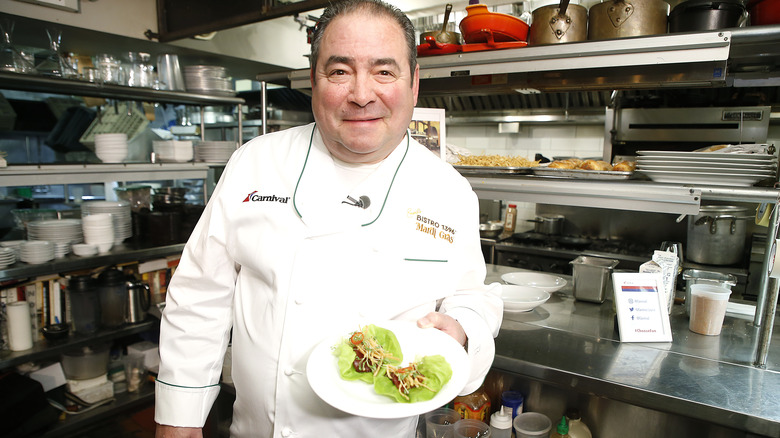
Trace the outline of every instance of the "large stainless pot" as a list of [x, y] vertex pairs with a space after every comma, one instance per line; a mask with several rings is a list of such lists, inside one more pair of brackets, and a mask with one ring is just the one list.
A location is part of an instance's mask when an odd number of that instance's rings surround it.
[[588, 34], [588, 40], [599, 40], [635, 36], [662, 34], [666, 34], [669, 9], [669, 4], [661, 0], [605, 0], [604, 2], [591, 6], [589, 11]]
[[583, 6], [576, 4], [569, 4], [569, 0], [561, 0], [559, 5], [552, 4], [540, 7], [534, 10], [532, 14], [532, 21], [528, 38], [529, 45], [539, 45], [583, 41], [587, 39], [587, 9]]
[[552, 214], [537, 215], [534, 220], [527, 220], [535, 223], [535, 232], [550, 235], [560, 235], [563, 229], [563, 225], [565, 220], [565, 216]]
[[753, 216], [748, 214], [748, 208], [736, 206], [719, 205], [701, 206], [698, 216], [688, 216], [687, 241], [687, 259], [698, 263], [716, 265], [729, 265], [737, 263], [742, 259], [746, 241], [747, 219], [753, 219]]

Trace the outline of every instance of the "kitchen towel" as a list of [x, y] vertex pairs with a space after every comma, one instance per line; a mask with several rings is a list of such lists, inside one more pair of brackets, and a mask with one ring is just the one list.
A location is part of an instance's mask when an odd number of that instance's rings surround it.
[[33, 344], [30, 313], [30, 307], [26, 301], [19, 301], [7, 304], [8, 328], [9, 348], [13, 351], [20, 351], [32, 348]]

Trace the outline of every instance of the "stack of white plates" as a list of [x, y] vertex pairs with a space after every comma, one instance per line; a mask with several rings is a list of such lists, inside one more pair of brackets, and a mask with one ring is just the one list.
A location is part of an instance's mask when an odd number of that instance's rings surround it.
[[96, 245], [100, 253], [104, 253], [111, 249], [115, 241], [114, 222], [112, 214], [106, 213], [96, 213], [83, 217], [83, 229], [84, 239], [87, 244]]
[[0, 247], [12, 249], [15, 253], [16, 257], [16, 259], [20, 259], [20, 249], [21, 245], [24, 240], [15, 240], [11, 241], [6, 241], [0, 242]]
[[187, 162], [192, 160], [194, 155], [192, 141], [186, 140], [169, 140], [167, 141], [153, 141], [153, 150], [155, 153], [158, 160], [162, 162]]
[[69, 244], [83, 242], [82, 224], [80, 219], [55, 219], [53, 220], [44, 220], [32, 221], [27, 224], [28, 240], [40, 240]]
[[95, 144], [95, 153], [100, 160], [105, 163], [122, 163], [127, 157], [128, 154], [127, 133], [104, 133], [102, 134], [95, 134], [94, 138]]
[[236, 94], [231, 80], [227, 78], [226, 69], [221, 66], [199, 65], [184, 66], [184, 76], [186, 89], [192, 92], [212, 95], [227, 96], [233, 96]]
[[132, 226], [131, 207], [129, 201], [90, 201], [82, 203], [82, 220], [91, 215], [105, 213], [111, 214], [114, 230], [114, 244], [120, 244], [127, 238], [132, 236]]
[[195, 148], [195, 160], [202, 162], [218, 162], [223, 163], [227, 162], [238, 146], [235, 141], [200, 141]]
[[667, 183], [700, 184], [726, 186], [751, 186], [760, 181], [770, 178], [775, 178], [777, 173], [777, 158], [769, 154], [748, 154], [705, 152], [649, 151], [637, 151], [637, 171], [647, 176], [654, 181]]
[[47, 262], [55, 258], [55, 247], [54, 243], [46, 241], [24, 241], [20, 247], [20, 259], [26, 263], [35, 264], [39, 264]]
[[17, 258], [16, 253], [13, 249], [9, 248], [0, 248], [0, 268], [4, 268], [13, 264], [14, 264]]

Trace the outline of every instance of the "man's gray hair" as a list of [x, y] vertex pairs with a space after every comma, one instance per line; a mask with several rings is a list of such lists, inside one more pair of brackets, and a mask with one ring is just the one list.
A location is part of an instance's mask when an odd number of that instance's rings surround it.
[[[412, 77], [417, 64], [417, 56], [415, 34], [415, 28], [405, 13], [396, 7], [380, 0], [340, 0], [329, 4], [315, 26], [311, 42], [311, 65], [312, 71], [316, 68], [322, 37], [329, 24], [337, 17], [351, 13], [363, 11], [371, 15], [379, 15], [394, 19], [404, 32], [408, 51], [408, 58]], [[315, 73], [311, 77], [316, 78]]]

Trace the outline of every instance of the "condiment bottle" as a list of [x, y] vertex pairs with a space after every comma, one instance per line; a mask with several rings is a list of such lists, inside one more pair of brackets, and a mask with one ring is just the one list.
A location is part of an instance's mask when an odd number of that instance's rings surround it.
[[509, 204], [506, 211], [504, 229], [504, 234], [510, 235], [514, 233], [516, 224], [517, 215], [517, 211], [516, 204]]
[[586, 424], [582, 422], [581, 417], [578, 410], [572, 409], [566, 412], [566, 416], [569, 422], [568, 424], [569, 428], [569, 436], [572, 438], [592, 438], [592, 434], [590, 430]]
[[557, 426], [556, 431], [550, 434], [550, 438], [571, 438], [569, 434], [569, 428], [567, 424], [566, 417], [562, 416], [561, 420]]
[[506, 410], [505, 406], [502, 405], [499, 411], [492, 414], [489, 425], [490, 429], [490, 438], [511, 438], [512, 434], [512, 419], [511, 412]]
[[482, 386], [479, 389], [470, 394], [456, 397], [453, 401], [453, 409], [458, 412], [463, 419], [474, 419], [488, 423], [491, 410], [490, 405], [491, 407], [490, 399]]
[[524, 398], [521, 392], [517, 391], [504, 391], [501, 396], [502, 404], [511, 415], [512, 421], [519, 414], [523, 412], [523, 406]]

